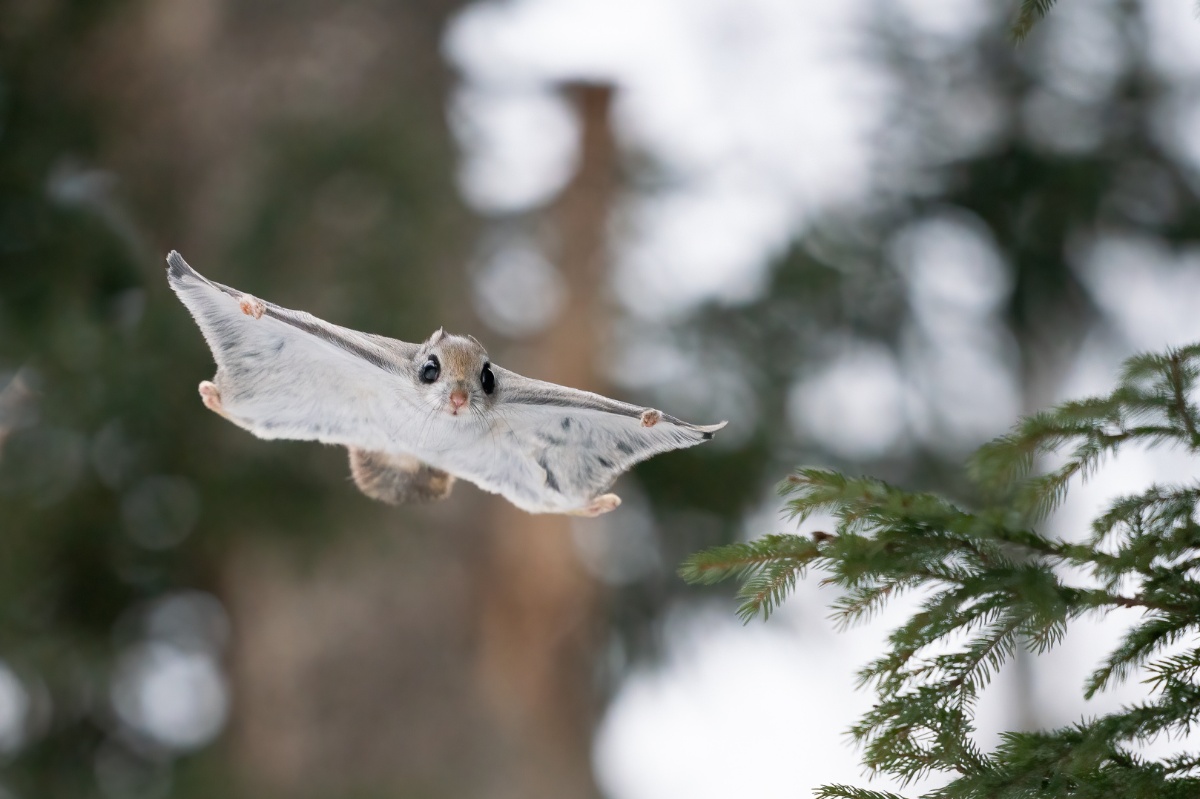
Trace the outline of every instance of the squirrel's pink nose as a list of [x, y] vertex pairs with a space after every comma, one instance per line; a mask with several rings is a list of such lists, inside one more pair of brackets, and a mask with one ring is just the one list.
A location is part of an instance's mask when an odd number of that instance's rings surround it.
[[453, 390], [449, 396], [449, 401], [455, 410], [462, 408], [467, 404], [468, 398], [466, 392], [461, 390]]

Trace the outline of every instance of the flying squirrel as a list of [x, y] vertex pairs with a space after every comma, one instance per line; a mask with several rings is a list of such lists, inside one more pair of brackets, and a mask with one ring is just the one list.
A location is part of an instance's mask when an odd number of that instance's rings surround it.
[[218, 367], [214, 380], [200, 382], [199, 393], [206, 407], [262, 439], [314, 440], [348, 447], [351, 473], [358, 488], [369, 497], [393, 504], [438, 500], [448, 496], [456, 479], [465, 479], [531, 513], [559, 513], [593, 517], [619, 507], [620, 497], [608, 491], [615, 479], [637, 463], [663, 452], [690, 447], [712, 438], [726, 423], [698, 427], [653, 409], [522, 376], [493, 364], [479, 341], [438, 330], [420, 345], [336, 326], [304, 312], [289, 310], [204, 278], [173, 250], [167, 257], [169, 284], [196, 320]]

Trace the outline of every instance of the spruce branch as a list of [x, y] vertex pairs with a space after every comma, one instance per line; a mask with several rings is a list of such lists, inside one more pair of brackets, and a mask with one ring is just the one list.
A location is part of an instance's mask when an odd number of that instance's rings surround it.
[[774, 535], [753, 542], [732, 544], [704, 551], [690, 557], [680, 566], [679, 575], [691, 583], [710, 584], [733, 578], [742, 580], [743, 584], [737, 596], [745, 601], [738, 609], [738, 615], [747, 622], [760, 612], [765, 620], [777, 605], [791, 590], [809, 563], [819, 555], [817, 545], [811, 540], [792, 535]]
[[845, 785], [834, 784], [820, 787], [813, 795], [818, 799], [904, 799], [906, 798], [894, 793], [861, 789]]
[[[1194, 613], [1189, 616], [1170, 615], [1153, 617], [1131, 630], [1100, 667], [1090, 676], [1085, 684], [1085, 698], [1090, 698], [1113, 683], [1125, 681], [1135, 669], [1144, 664], [1157, 652], [1179, 640], [1182, 636], [1200, 624], [1200, 620]], [[1158, 670], [1163, 673], [1164, 666], [1160, 663], [1151, 668], [1151, 672]]]
[[1200, 445], [1200, 434], [1197, 433], [1196, 412], [1195, 406], [1187, 401], [1186, 392], [1195, 384], [1196, 376], [1195, 367], [1190, 365], [1182, 352], [1172, 352], [1169, 356], [1170, 383], [1172, 391], [1173, 409], [1172, 418], [1181, 424], [1190, 436], [1190, 448], [1196, 450]]
[[1179, 755], [1167, 758], [1163, 763], [1164, 773], [1169, 774], [1185, 773], [1186, 772], [1200, 769], [1200, 756], [1188, 755]]
[[1024, 40], [1038, 21], [1048, 14], [1056, 0], [1022, 0], [1017, 17], [1013, 24], [1012, 31], [1013, 38], [1019, 42]]
[[[773, 536], [702, 552], [685, 561], [680, 573], [692, 583], [739, 579], [742, 619], [772, 612], [811, 566], [823, 573], [822, 583], [840, 590], [830, 607], [838, 628], [869, 621], [902, 593], [918, 596], [917, 610], [888, 635], [885, 651], [857, 672], [859, 687], [876, 693], [877, 703], [849, 730], [870, 772], [891, 774], [905, 784], [935, 772], [951, 774], [951, 782], [926, 797], [1179, 797], [1200, 795], [1200, 754], [1185, 753], [1158, 762], [1134, 755], [1133, 745], [1160, 735], [1186, 736], [1200, 721], [1200, 647], [1191, 644], [1200, 628], [1200, 482], [1158, 485], [1111, 501], [1079, 541], [1060, 541], [1038, 530], [1038, 524], [1078, 479], [1087, 479], [1109, 456], [1129, 444], [1181, 447], [1200, 454], [1195, 398], [1200, 380], [1200, 344], [1159, 354], [1141, 354], [1125, 362], [1118, 386], [1108, 395], [1069, 402], [1021, 421], [1008, 433], [980, 449], [968, 466], [987, 503], [974, 511], [932, 494], [909, 492], [870, 477], [851, 477], [826, 469], [800, 468], [780, 485], [790, 519], [801, 526], [819, 513], [833, 516], [833, 531]], [[1140, 617], [1081, 687], [1085, 698], [1141, 673], [1150, 693], [1147, 701], [1066, 729], [1007, 734], [993, 752], [981, 752], [973, 740], [976, 701], [995, 675], [1021, 647], [1038, 655], [1056, 646], [1081, 615], [1106, 615], [1119, 608], [1141, 611]], [[893, 796], [835, 784], [821, 789], [820, 797]], [[1058, 469], [1037, 473], [1039, 456], [1066, 454]]]
[[[1160, 355], [1140, 355], [1130, 359], [1123, 368], [1122, 382], [1110, 395], [1065, 403], [1052, 411], [1032, 415], [1018, 424], [1011, 432], [982, 447], [969, 464], [970, 474], [993, 502], [1004, 504], [1028, 523], [1042, 519], [1061, 503], [1070, 481], [1077, 476], [1087, 480], [1104, 459], [1132, 440], [1146, 445], [1181, 444], [1193, 451], [1197, 450], [1196, 409], [1186, 398], [1194, 391], [1198, 372], [1196, 347], [1187, 347]], [[1053, 453], [1070, 445], [1073, 449], [1062, 467], [1043, 475], [1027, 476], [1038, 455]]]

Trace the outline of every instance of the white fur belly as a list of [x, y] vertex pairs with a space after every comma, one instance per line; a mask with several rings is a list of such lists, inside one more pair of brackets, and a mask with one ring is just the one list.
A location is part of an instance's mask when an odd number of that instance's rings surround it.
[[462, 436], [454, 448], [422, 448], [411, 451], [414, 456], [456, 477], [473, 483], [483, 490], [503, 496], [515, 505], [529, 512], [562, 512], [583, 507], [591, 498], [580, 493], [572, 483], [564, 483], [553, 470], [549, 471], [539, 461], [539, 454], [514, 445], [504, 446], [493, 430], [474, 436]]

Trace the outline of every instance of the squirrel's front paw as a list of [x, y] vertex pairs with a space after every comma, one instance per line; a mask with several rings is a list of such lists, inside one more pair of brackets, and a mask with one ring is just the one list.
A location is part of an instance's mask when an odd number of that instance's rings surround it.
[[266, 305], [260, 300], [248, 294], [243, 294], [239, 301], [241, 311], [245, 314], [252, 316], [256, 319], [260, 319], [266, 311]]

